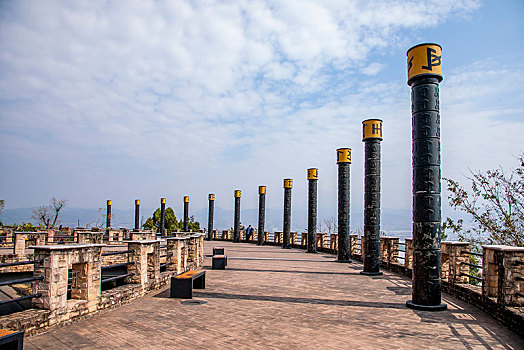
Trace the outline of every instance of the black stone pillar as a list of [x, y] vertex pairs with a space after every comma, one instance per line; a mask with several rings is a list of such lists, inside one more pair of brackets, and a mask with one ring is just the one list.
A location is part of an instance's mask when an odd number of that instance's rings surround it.
[[293, 179], [284, 179], [284, 206], [283, 229], [283, 238], [282, 249], [291, 249], [290, 238], [291, 214], [291, 199]]
[[107, 234], [111, 226], [111, 220], [112, 200], [107, 200], [106, 205], [106, 232]]
[[364, 245], [363, 270], [360, 274], [369, 275], [382, 275], [380, 268], [380, 202], [381, 180], [380, 176], [381, 172], [381, 147], [380, 143], [382, 139], [382, 120], [377, 119], [363, 120], [363, 140], [365, 143], [365, 178], [364, 211]]
[[307, 170], [308, 186], [308, 221], [307, 244], [307, 253], [316, 253], [316, 239], [317, 217], [317, 202], [318, 168], [311, 168]]
[[208, 217], [208, 231], [207, 240], [212, 240], [213, 231], [214, 213], [214, 208], [215, 194], [209, 194], [208, 198], [209, 202]]
[[165, 212], [166, 198], [161, 198], [161, 205], [160, 210], [161, 208], [160, 217], [161, 215], [160, 222], [159, 235], [162, 236], [164, 235], [165, 221]]
[[189, 196], [184, 196], [184, 208], [183, 227], [183, 232], [189, 232]]
[[134, 231], [139, 231], [140, 229], [140, 222], [139, 218], [140, 210], [140, 200], [136, 199], [138, 200], [135, 200], [135, 220]]
[[350, 227], [350, 175], [351, 153], [351, 148], [341, 148], [337, 150], [338, 178], [338, 242], [337, 261], [346, 263], [351, 262], [350, 257], [350, 245], [349, 241]]
[[266, 186], [259, 186], [259, 195], [258, 228], [258, 240], [257, 245], [262, 245], [264, 244], [265, 234], [265, 204], [266, 190]]
[[412, 145], [413, 185], [413, 250], [412, 299], [405, 304], [412, 309], [432, 311], [438, 311], [447, 309], [447, 304], [441, 303], [441, 201], [440, 136], [439, 93], [439, 83], [442, 79], [441, 62], [441, 47], [437, 44], [423, 44], [412, 47], [407, 53], [408, 59], [408, 83], [411, 87], [412, 105]]
[[234, 193], [235, 202], [234, 213], [234, 225], [233, 242], [236, 243], [240, 243], [240, 206], [241, 190], [235, 190]]

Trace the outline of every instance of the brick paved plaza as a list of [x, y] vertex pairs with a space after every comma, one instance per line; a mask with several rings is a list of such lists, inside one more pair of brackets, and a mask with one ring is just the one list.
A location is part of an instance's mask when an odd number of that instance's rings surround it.
[[169, 290], [158, 291], [129, 304], [25, 340], [25, 349], [316, 349], [476, 349], [481, 348], [524, 349], [522, 339], [474, 307], [447, 295], [443, 298], [450, 310], [434, 313], [410, 310], [404, 304], [411, 297], [410, 279], [385, 271], [382, 277], [360, 276], [361, 263], [342, 264], [334, 262], [336, 256], [322, 253], [307, 254], [300, 250], [283, 250], [279, 247], [238, 244], [227, 242], [206, 242], [206, 254], [210, 255], [213, 246], [224, 246], [229, 259], [227, 270], [210, 270], [211, 259], [206, 257], [206, 290], [195, 290], [193, 301], [168, 298]]

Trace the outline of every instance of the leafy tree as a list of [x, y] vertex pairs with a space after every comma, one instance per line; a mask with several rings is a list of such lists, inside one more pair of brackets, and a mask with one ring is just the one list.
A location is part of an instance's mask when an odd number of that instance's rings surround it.
[[451, 207], [457, 210], [467, 213], [474, 225], [470, 228], [465, 230], [463, 219], [455, 221], [448, 217], [443, 226], [450, 229], [457, 234], [461, 240], [469, 241], [478, 244], [498, 244], [524, 247], [524, 153], [517, 157], [519, 165], [508, 173], [502, 168], [484, 171], [470, 171], [472, 176], [468, 178], [471, 185], [471, 192], [464, 188], [457, 181], [450, 179], [445, 179], [449, 193], [448, 199]]
[[59, 216], [61, 211], [67, 204], [67, 200], [63, 199], [58, 201], [55, 197], [52, 197], [50, 204], [46, 206], [41, 206], [37, 208], [32, 210], [33, 213], [32, 218], [36, 220], [38, 223], [42, 224], [47, 228], [53, 228], [58, 221]]
[[[170, 235], [172, 232], [180, 227], [175, 214], [174, 210], [170, 207], [168, 207], [165, 212], [165, 220], [164, 227], [167, 231]], [[160, 228], [161, 216], [161, 212], [159, 207], [154, 213], [152, 217], [148, 218], [144, 224], [143, 223], [143, 228], [150, 229], [154, 229], [158, 231]]]
[[16, 224], [13, 225], [15, 231], [31, 232], [35, 231], [40, 228], [42, 228], [42, 226], [41, 225], [35, 226], [31, 223], [27, 223], [23, 222], [20, 225]]
[[200, 223], [196, 221], [195, 220], [194, 216], [191, 216], [189, 220], [188, 226], [189, 230], [194, 231], [192, 232], [197, 232], [200, 228]]

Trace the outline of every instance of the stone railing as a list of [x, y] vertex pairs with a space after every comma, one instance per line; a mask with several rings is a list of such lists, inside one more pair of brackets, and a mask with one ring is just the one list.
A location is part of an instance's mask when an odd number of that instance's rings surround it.
[[[32, 301], [33, 309], [23, 311], [0, 317], [0, 328], [10, 329], [19, 331], [23, 330], [28, 334], [38, 333], [52, 326], [58, 325], [109, 308], [113, 308], [139, 297], [166, 284], [170, 277], [188, 270], [200, 268], [204, 260], [204, 233], [184, 234], [183, 237], [170, 237], [163, 240], [135, 240], [121, 242], [123, 251], [113, 250], [107, 252], [107, 244], [67, 244], [39, 245], [29, 247], [34, 253], [24, 259], [32, 259], [34, 263], [32, 288]], [[107, 268], [124, 266], [128, 270], [115, 278], [102, 279], [103, 266]], [[124, 282], [117, 287], [102, 291], [102, 285], [105, 281], [119, 279]], [[161, 256], [161, 242], [165, 242], [165, 245]]]

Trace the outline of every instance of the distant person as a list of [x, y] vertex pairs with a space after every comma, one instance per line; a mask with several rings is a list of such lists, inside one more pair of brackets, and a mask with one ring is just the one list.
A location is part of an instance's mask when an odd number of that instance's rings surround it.
[[251, 226], [250, 224], [246, 230], [246, 242], [250, 240], [250, 236], [253, 234], [253, 230], [254, 230]]

